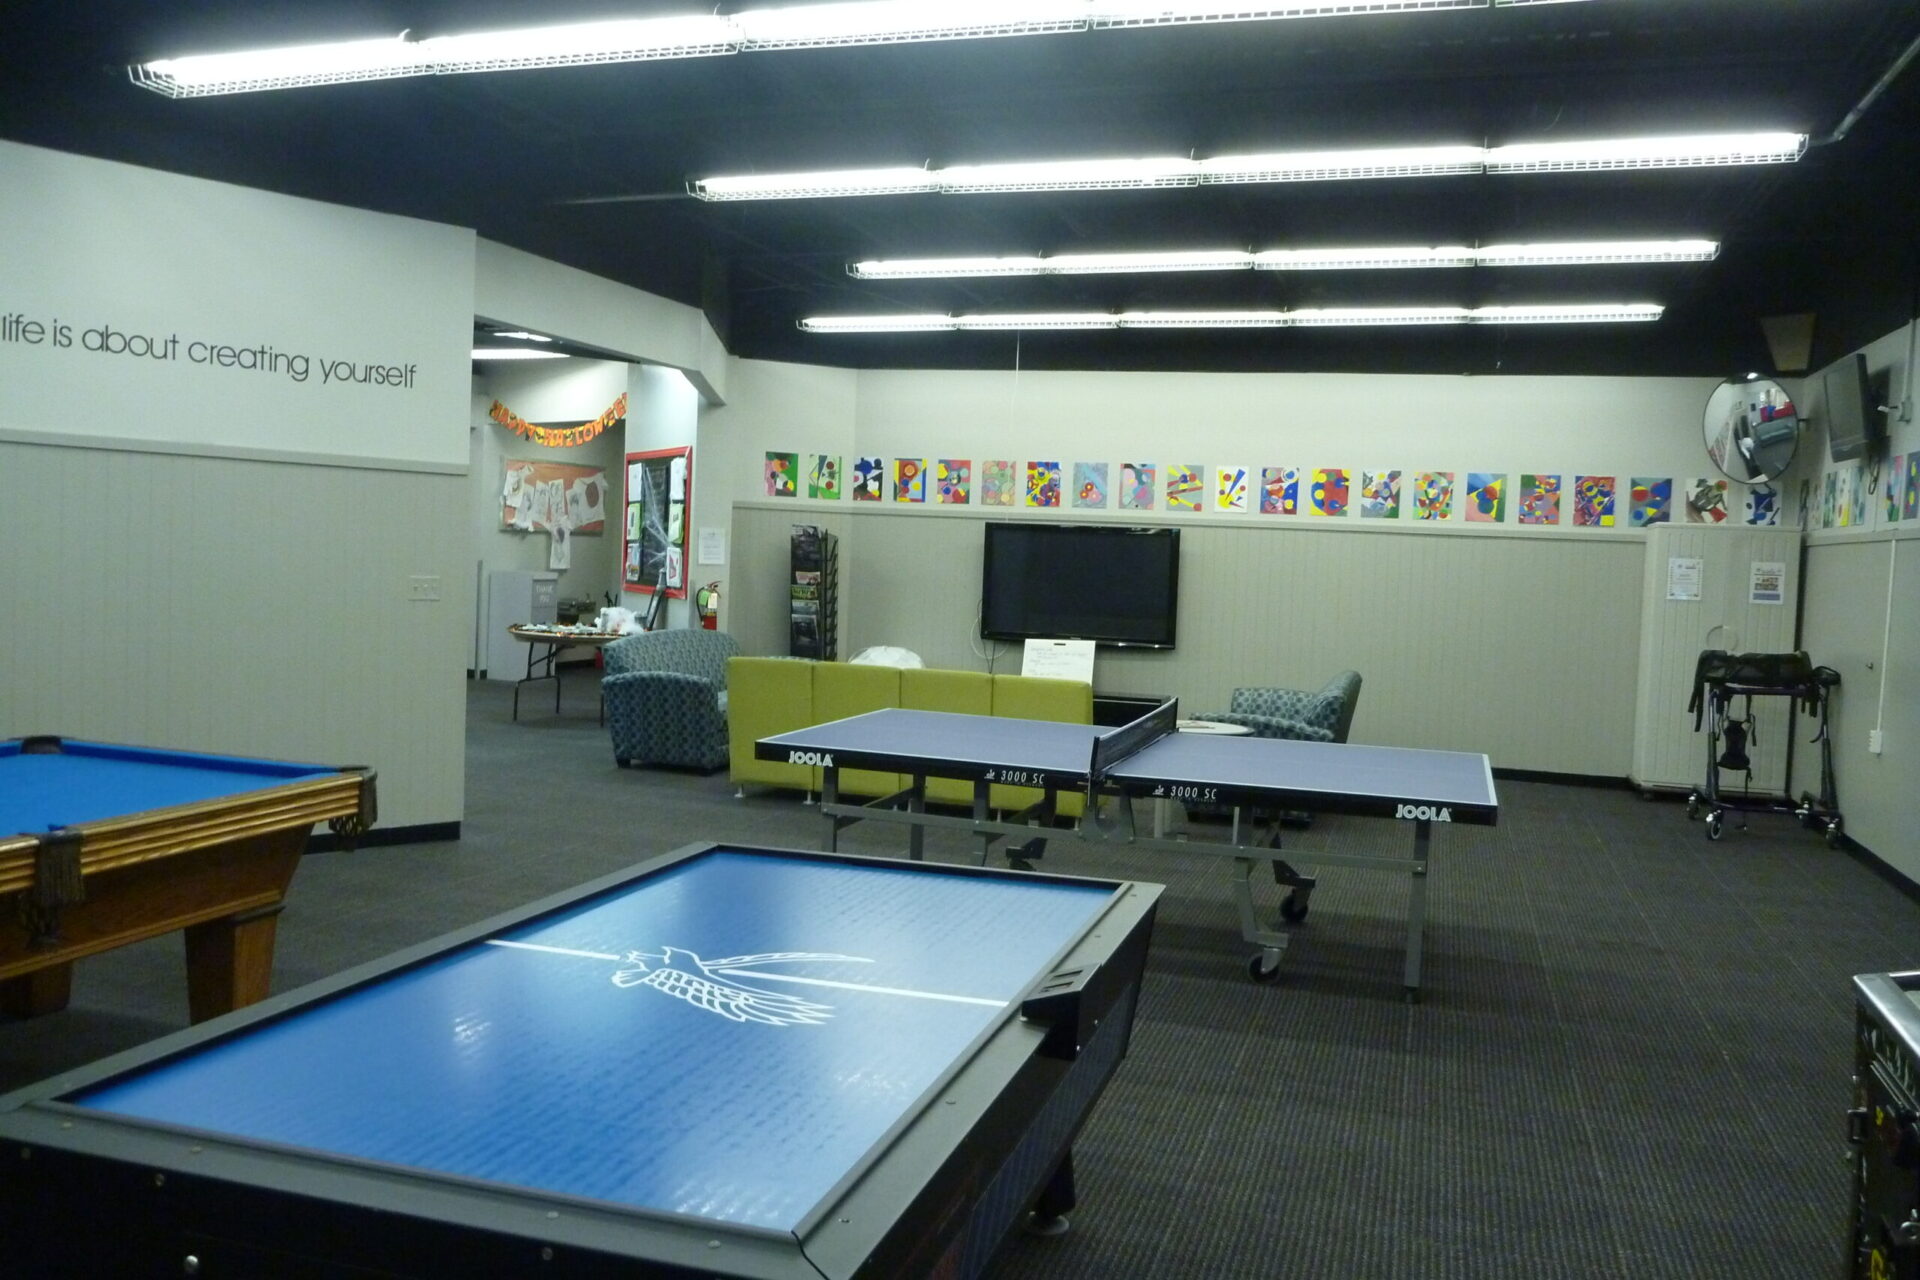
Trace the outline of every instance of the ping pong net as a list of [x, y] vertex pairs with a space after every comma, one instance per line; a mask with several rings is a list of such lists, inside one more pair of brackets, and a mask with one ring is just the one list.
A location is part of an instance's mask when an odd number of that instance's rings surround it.
[[1149, 713], [1127, 724], [1095, 737], [1092, 745], [1088, 779], [1090, 789], [1097, 788], [1110, 770], [1168, 734], [1178, 731], [1178, 704], [1176, 699], [1170, 699]]

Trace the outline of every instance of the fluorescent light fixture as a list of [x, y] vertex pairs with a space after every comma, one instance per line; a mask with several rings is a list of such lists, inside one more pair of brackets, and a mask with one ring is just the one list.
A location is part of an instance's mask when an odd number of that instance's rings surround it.
[[1486, 153], [1486, 171], [1497, 173], [1680, 167], [1793, 162], [1804, 154], [1808, 140], [1806, 134], [1786, 132], [1649, 137], [1568, 142], [1515, 144], [1489, 148]]
[[1487, 0], [1270, 0], [1266, 3], [1237, 4], [1210, 0], [1094, 0], [1091, 25], [1096, 28], [1111, 28], [1353, 15], [1378, 13], [1486, 8]]
[[690, 194], [707, 201], [941, 192], [954, 193], [1160, 188], [1211, 184], [1389, 178], [1498, 172], [1508, 173], [1791, 162], [1806, 151], [1806, 134], [1776, 132], [1522, 144], [1498, 147], [1448, 146], [1230, 156], [1195, 161], [1179, 157], [1015, 163], [931, 169], [873, 169], [699, 179], [689, 183]]
[[1088, 28], [1087, 0], [930, 0], [921, 3], [898, 0], [869, 0], [851, 3], [834, 3], [743, 11], [726, 20], [734, 26], [744, 50], [765, 50], [1078, 32]]
[[1661, 241], [1570, 242], [1479, 246], [1392, 246], [1313, 249], [1281, 249], [1256, 252], [1209, 250], [1012, 257], [972, 257], [870, 260], [848, 264], [848, 275], [867, 280], [961, 278], [1140, 273], [1176, 273], [1254, 269], [1276, 271], [1450, 268], [1706, 261], [1718, 256], [1719, 244], [1711, 239]]
[[419, 45], [400, 36], [158, 60], [130, 68], [134, 83], [175, 98], [413, 76], [427, 71]]
[[470, 357], [474, 360], [538, 360], [567, 358], [566, 353], [529, 348], [506, 347], [473, 347]]
[[446, 74], [722, 55], [734, 53], [738, 45], [737, 33], [728, 20], [717, 16], [692, 15], [675, 17], [592, 22], [435, 37], [419, 42], [431, 73]]
[[810, 333], [874, 333], [1056, 329], [1269, 328], [1298, 327], [1649, 322], [1660, 318], [1664, 309], [1660, 304], [1608, 303], [1468, 308], [1443, 306], [1322, 308], [1277, 311], [1253, 310], [944, 315], [936, 314], [810, 317], [799, 320], [798, 328]]
[[498, 331], [493, 336], [498, 338], [513, 339], [543, 343], [550, 343], [552, 339], [546, 336], [526, 331]]

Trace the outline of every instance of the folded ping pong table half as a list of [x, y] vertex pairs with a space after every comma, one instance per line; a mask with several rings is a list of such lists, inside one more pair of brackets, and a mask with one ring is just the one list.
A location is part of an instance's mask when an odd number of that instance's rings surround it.
[[[1025, 866], [1043, 853], [1061, 792], [1084, 792], [1088, 802], [1083, 834], [1126, 843], [1136, 848], [1229, 857], [1235, 861], [1234, 889], [1243, 938], [1257, 948], [1247, 967], [1256, 981], [1275, 978], [1290, 936], [1280, 925], [1303, 922], [1315, 879], [1296, 870], [1293, 863], [1395, 870], [1410, 876], [1404, 983], [1409, 1000], [1417, 1000], [1420, 987], [1427, 870], [1434, 824], [1496, 824], [1498, 801], [1488, 758], [1477, 753], [1176, 732], [1178, 705], [1170, 701], [1127, 725], [1116, 727], [903, 709], [883, 709], [758, 740], [755, 757], [821, 768], [821, 811], [829, 823], [823, 847], [834, 850], [842, 828], [866, 819], [908, 825], [910, 857], [922, 858], [926, 829], [961, 829], [979, 838], [982, 865], [1003, 840], [1010, 865]], [[1318, 850], [1282, 851], [1277, 821], [1260, 831], [1240, 810], [1291, 808], [1388, 818], [1412, 824], [1414, 840], [1409, 858]], [[1171, 840], [1140, 834], [1134, 819], [1135, 800], [1229, 805], [1236, 810], [1230, 841]], [[837, 791], [843, 767], [909, 775], [911, 786], [866, 804], [842, 804]], [[971, 781], [973, 790], [971, 815], [928, 812], [924, 788], [928, 777]], [[1263, 922], [1252, 891], [1252, 871], [1259, 862], [1288, 890], [1273, 922]], [[1036, 788], [1042, 799], [1018, 814], [996, 819], [990, 800], [994, 785]]]

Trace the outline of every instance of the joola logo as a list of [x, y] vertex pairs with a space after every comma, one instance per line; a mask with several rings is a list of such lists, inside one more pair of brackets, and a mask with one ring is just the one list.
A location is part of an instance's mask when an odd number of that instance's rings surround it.
[[1444, 822], [1451, 822], [1450, 808], [1422, 805], [1398, 804], [1395, 816], [1399, 819], [1426, 820]]
[[826, 767], [831, 767], [835, 764], [831, 753], [812, 751], [790, 751], [787, 762], [796, 765], [806, 765]]

